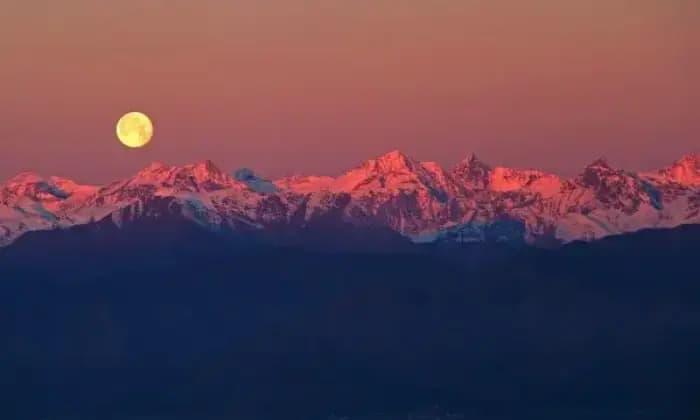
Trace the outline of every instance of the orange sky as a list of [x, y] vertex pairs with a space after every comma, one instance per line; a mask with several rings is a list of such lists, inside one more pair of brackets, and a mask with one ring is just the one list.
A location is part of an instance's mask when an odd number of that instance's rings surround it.
[[[397, 148], [423, 160], [435, 160], [449, 166], [473, 151], [492, 163], [546, 169], [570, 175], [601, 154], [615, 164], [637, 170], [665, 164], [682, 154], [700, 148], [700, 2], [689, 0], [316, 0], [164, 0], [104, 2], [89, 0], [23, 0], [4, 5], [0, 19], [0, 147], [0, 180], [22, 170], [70, 176], [82, 181], [104, 182], [133, 173], [153, 160], [176, 164], [211, 158], [226, 170], [247, 165], [270, 177], [295, 172], [335, 173], [372, 156]], [[126, 150], [114, 138], [114, 124], [122, 113], [138, 109], [154, 117], [157, 135], [146, 150]]]

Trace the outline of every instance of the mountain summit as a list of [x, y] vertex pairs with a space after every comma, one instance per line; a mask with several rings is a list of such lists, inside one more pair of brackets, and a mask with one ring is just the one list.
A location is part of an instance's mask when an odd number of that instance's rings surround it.
[[458, 180], [471, 189], [484, 189], [488, 188], [490, 181], [491, 167], [487, 164], [479, 159], [474, 153], [470, 156], [458, 164], [452, 171], [454, 178]]
[[685, 156], [675, 162], [670, 166], [659, 171], [657, 175], [680, 185], [691, 186], [700, 186], [700, 153], [693, 153]]
[[131, 185], [151, 185], [161, 188], [172, 188], [176, 190], [197, 192], [204, 191], [213, 191], [228, 188], [237, 185], [236, 181], [234, 180], [221, 170], [210, 160], [207, 160], [194, 164], [185, 165], [181, 167], [175, 166], [170, 166], [157, 162], [153, 163], [142, 170], [132, 178], [127, 180], [126, 184]]

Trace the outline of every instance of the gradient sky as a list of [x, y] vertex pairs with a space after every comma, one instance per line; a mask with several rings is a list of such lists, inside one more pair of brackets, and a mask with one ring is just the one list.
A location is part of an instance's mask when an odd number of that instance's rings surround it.
[[[178, 165], [209, 158], [228, 171], [244, 165], [271, 177], [297, 172], [333, 174], [387, 151], [397, 148], [421, 160], [435, 160], [449, 167], [473, 151], [494, 164], [543, 168], [570, 176], [601, 154], [614, 164], [634, 170], [664, 165], [683, 154], [700, 149], [700, 3], [696, 0], [125, 0], [11, 0], [2, 4], [0, 29], [0, 180], [24, 170], [72, 177], [83, 182], [107, 182], [133, 173], [154, 160]], [[126, 150], [115, 139], [114, 126], [122, 112], [141, 110], [155, 119], [154, 141], [143, 150]]]

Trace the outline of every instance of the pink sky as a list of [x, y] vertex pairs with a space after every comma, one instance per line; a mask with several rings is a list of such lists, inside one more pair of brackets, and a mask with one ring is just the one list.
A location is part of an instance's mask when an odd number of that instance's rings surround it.
[[[227, 171], [246, 165], [270, 177], [296, 172], [333, 174], [395, 148], [422, 160], [434, 160], [449, 166], [474, 151], [489, 163], [541, 168], [570, 175], [601, 154], [617, 165], [631, 169], [645, 169], [669, 163], [680, 155], [700, 148], [700, 3], [692, 0], [367, 0], [199, 0], [123, 0], [119, 2], [26, 0], [4, 5], [0, 19], [0, 165], [0, 180], [25, 170], [72, 177], [84, 182], [104, 182], [131, 174], [154, 160], [178, 164], [210, 158]], [[121, 113], [137, 109], [154, 117], [156, 134], [150, 146], [141, 150], [125, 150], [114, 137], [114, 126]]]

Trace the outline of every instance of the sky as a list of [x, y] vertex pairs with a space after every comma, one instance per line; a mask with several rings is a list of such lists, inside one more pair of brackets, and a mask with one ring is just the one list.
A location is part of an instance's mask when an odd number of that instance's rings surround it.
[[[71, 177], [83, 182], [108, 182], [134, 173], [154, 160], [177, 165], [209, 159], [228, 172], [244, 165], [269, 178], [295, 173], [335, 174], [395, 148], [418, 159], [436, 161], [449, 167], [473, 152], [491, 164], [539, 168], [570, 176], [601, 155], [620, 168], [642, 170], [665, 165], [686, 153], [700, 150], [700, 2], [693, 0], [200, 0], [123, 0], [116, 2], [85, 0], [9, 0], [0, 15], [0, 180], [26, 170]], [[123, 113], [136, 110], [147, 113], [154, 120], [155, 137], [148, 147], [136, 150], [122, 147], [115, 137], [115, 123]]]

